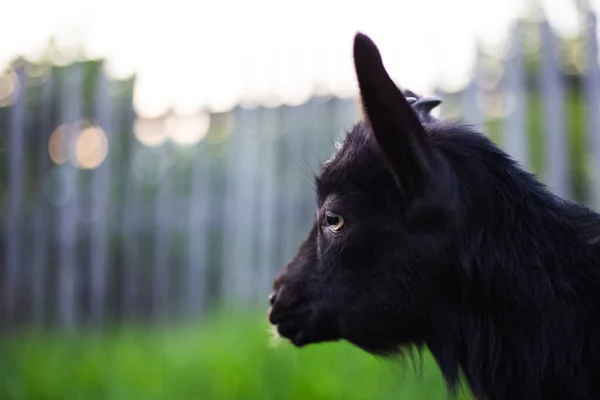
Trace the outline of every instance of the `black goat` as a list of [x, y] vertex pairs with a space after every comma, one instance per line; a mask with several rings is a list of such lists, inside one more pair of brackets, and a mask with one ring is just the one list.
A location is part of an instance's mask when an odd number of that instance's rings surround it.
[[558, 198], [487, 138], [464, 125], [446, 123], [427, 118], [423, 122], [385, 71], [377, 46], [360, 32], [354, 39], [354, 60], [365, 117], [346, 136], [342, 146], [315, 177], [318, 197], [315, 223], [294, 257], [275, 280], [269, 317], [279, 334], [297, 345], [344, 339], [375, 355], [391, 355], [411, 345], [430, 348], [451, 390], [455, 388], [461, 370], [475, 395], [481, 399], [600, 399], [600, 215], [583, 206]]

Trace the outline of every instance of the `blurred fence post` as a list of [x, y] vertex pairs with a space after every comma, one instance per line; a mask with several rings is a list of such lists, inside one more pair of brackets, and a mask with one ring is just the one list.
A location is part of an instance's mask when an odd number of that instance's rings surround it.
[[159, 149], [155, 183], [157, 186], [157, 195], [155, 204], [154, 227], [154, 236], [153, 255], [154, 259], [153, 270], [153, 310], [154, 316], [157, 322], [163, 322], [169, 315], [170, 286], [169, 263], [171, 249], [172, 231], [173, 189], [173, 175], [172, 155], [174, 151], [172, 142], [166, 141]]
[[60, 324], [63, 329], [68, 330], [75, 328], [77, 309], [76, 305], [77, 297], [77, 258], [78, 204], [78, 169], [73, 165], [75, 144], [81, 129], [81, 123], [83, 63], [76, 63], [66, 68], [61, 77], [61, 123], [69, 124], [69, 128], [66, 132], [66, 143], [62, 143], [64, 152], [67, 156], [64, 164], [59, 167], [61, 178], [62, 201], [59, 213], [59, 241], [60, 245], [59, 254], [58, 310]]
[[207, 280], [207, 264], [209, 260], [207, 255], [208, 245], [208, 232], [210, 228], [209, 202], [210, 198], [210, 174], [211, 160], [208, 144], [203, 141], [195, 146], [195, 157], [191, 180], [191, 189], [188, 202], [187, 237], [187, 270], [185, 287], [186, 291], [186, 310], [189, 315], [194, 315], [199, 312], [203, 311], [206, 298]]
[[294, 142], [295, 137], [293, 133], [294, 122], [293, 118], [294, 112], [294, 108], [289, 106], [282, 106], [280, 110], [281, 116], [281, 130], [283, 136], [280, 143], [278, 154], [281, 178], [280, 183], [281, 188], [278, 218], [282, 230], [280, 234], [282, 241], [280, 255], [281, 262], [284, 263], [292, 257], [295, 252], [297, 244], [294, 237], [296, 218], [295, 212], [296, 208], [294, 203], [296, 195], [297, 182], [300, 177], [296, 177], [297, 168], [294, 156], [295, 147]]
[[10, 110], [10, 116], [9, 135], [10, 133], [8, 176], [8, 200], [6, 216], [5, 237], [6, 248], [5, 271], [3, 286], [3, 301], [8, 325], [13, 320], [17, 305], [17, 296], [20, 292], [20, 277], [23, 273], [24, 266], [22, 248], [23, 239], [22, 232], [22, 224], [23, 178], [25, 158], [24, 147], [25, 137], [26, 91], [27, 85], [24, 67], [19, 67], [16, 71], [17, 84], [12, 96], [12, 106]]
[[295, 212], [297, 216], [295, 242], [296, 248], [308, 233], [314, 220], [316, 209], [316, 195], [314, 189], [313, 175], [318, 174], [320, 153], [318, 143], [322, 140], [328, 140], [327, 134], [323, 128], [324, 107], [321, 101], [312, 97], [309, 101], [294, 109], [297, 120], [293, 125], [296, 138], [297, 154], [297, 168], [300, 175], [298, 193], [295, 202], [298, 206]]
[[589, 157], [589, 167], [591, 180], [590, 184], [591, 192], [591, 205], [600, 211], [600, 101], [600, 69], [598, 63], [597, 17], [593, 11], [589, 10], [587, 12], [586, 40], [587, 48], [587, 61], [584, 87], [587, 122], [587, 133], [590, 152]]
[[[243, 308], [265, 307], [274, 276], [293, 256], [314, 221], [316, 204], [313, 176], [319, 174], [320, 164], [333, 154], [335, 141], [342, 140], [356, 120], [359, 108], [355, 97], [349, 99], [314, 97], [302, 105], [252, 109], [237, 107], [232, 112], [236, 123], [226, 143], [212, 142], [212, 135], [192, 148], [196, 158], [184, 168], [172, 167], [187, 152], [174, 149], [168, 138], [169, 121], [142, 119], [147, 135], [133, 134], [131, 123], [136, 117], [129, 91], [117, 93], [112, 89], [123, 89], [102, 72], [89, 82], [91, 61], [53, 69], [37, 89], [35, 71], [28, 86], [24, 68], [17, 69], [18, 89], [12, 95], [12, 105], [3, 111], [10, 119], [6, 152], [8, 177], [4, 235], [1, 316], [10, 323], [27, 318], [30, 310], [36, 325], [55, 317], [63, 329], [71, 329], [89, 318], [99, 328], [117, 313], [125, 324], [142, 317], [164, 323], [176, 301], [188, 316], [201, 313], [209, 305], [220, 305], [207, 296], [217, 295], [219, 301]], [[502, 125], [498, 91], [503, 89], [507, 113], [504, 121], [503, 148], [526, 169], [530, 168], [529, 102], [538, 95], [529, 88], [522, 44], [523, 29], [519, 23], [513, 29], [502, 82], [495, 88], [494, 71], [487, 75], [484, 69], [492, 60], [479, 49], [470, 84], [460, 93], [435, 93], [448, 99], [434, 112], [452, 118], [462, 109], [463, 119], [485, 133], [486, 115], [494, 127]], [[546, 182], [555, 193], [567, 198], [572, 196], [568, 131], [565, 110], [567, 90], [558, 50], [559, 41], [546, 21], [540, 25], [541, 42], [539, 83]], [[600, 69], [598, 62], [595, 14], [589, 12], [586, 29], [588, 62], [584, 84], [590, 166], [592, 205], [600, 209]], [[89, 150], [81, 138], [82, 118], [94, 117], [108, 141], [107, 157], [95, 169], [80, 172], [77, 157]], [[91, 219], [85, 215], [87, 177], [91, 177], [90, 195]], [[41, 179], [30, 200], [29, 188], [38, 175]], [[26, 136], [39, 126], [41, 131], [31, 140]], [[189, 188], [189, 197], [181, 199], [181, 187]], [[89, 299], [90, 310], [80, 306], [80, 301]], [[50, 158], [48, 144], [52, 132], [52, 153]], [[21, 301], [31, 301], [25, 313]], [[31, 230], [33, 239], [31, 245], [27, 241]], [[482, 104], [482, 92], [489, 95]], [[95, 88], [92, 96], [82, 96]], [[221, 287], [212, 286], [220, 278]]]
[[238, 213], [237, 206], [239, 199], [238, 184], [240, 175], [236, 173], [239, 167], [240, 161], [238, 155], [238, 150], [240, 138], [241, 125], [245, 123], [244, 118], [247, 111], [238, 105], [231, 112], [235, 121], [234, 127], [226, 144], [227, 148], [226, 163], [226, 183], [224, 203], [226, 212], [223, 216], [223, 233], [224, 237], [230, 240], [223, 240], [222, 247], [223, 261], [220, 280], [221, 286], [220, 292], [222, 301], [227, 302], [232, 300], [236, 294], [235, 282], [234, 281], [237, 268], [236, 264], [236, 257], [233, 246], [235, 239], [235, 232], [237, 228]]
[[276, 232], [281, 228], [276, 217], [278, 198], [276, 191], [277, 178], [276, 161], [277, 154], [276, 145], [279, 139], [278, 124], [278, 117], [282, 111], [278, 108], [267, 108], [262, 110], [260, 125], [260, 151], [262, 155], [260, 159], [260, 164], [257, 169], [260, 174], [257, 184], [260, 189], [258, 209], [259, 221], [257, 234], [259, 238], [258, 259], [258, 270], [256, 276], [254, 299], [257, 305], [267, 304], [266, 300], [271, 288], [271, 281], [277, 268], [276, 249], [280, 241]]
[[540, 25], [541, 43], [541, 70], [540, 79], [541, 97], [543, 104], [543, 119], [545, 158], [545, 177], [548, 185], [558, 196], [570, 198], [570, 188], [568, 164], [568, 156], [569, 148], [565, 133], [565, 127], [562, 70], [558, 53], [558, 43], [548, 21], [544, 20]]
[[482, 93], [481, 86], [483, 79], [483, 70], [482, 61], [484, 57], [480, 48], [478, 46], [475, 61], [473, 68], [473, 77], [465, 89], [462, 98], [464, 112], [463, 112], [465, 121], [479, 130], [485, 130], [485, 119], [480, 104], [480, 100]]
[[260, 110], [238, 107], [235, 112], [235, 125], [228, 144], [227, 173], [227, 211], [225, 228], [229, 239], [224, 241], [223, 246], [224, 256], [223, 293], [228, 301], [233, 301], [236, 306], [242, 307], [247, 306], [251, 296], [251, 283], [256, 272], [256, 213], [257, 209], [256, 196], [256, 178], [253, 166], [257, 164], [259, 157], [259, 150], [257, 140], [258, 114]]
[[288, 204], [290, 216], [289, 226], [290, 232], [290, 258], [294, 255], [305, 234], [307, 205], [306, 196], [312, 194], [311, 178], [310, 173], [307, 168], [307, 157], [306, 144], [310, 139], [309, 124], [308, 124], [310, 116], [307, 112], [307, 103], [289, 108], [289, 119], [287, 124], [289, 128], [287, 140], [288, 169], [288, 175], [291, 182], [286, 198]]
[[[350, 131], [357, 119], [356, 106], [356, 102], [354, 98], [347, 99], [345, 98], [337, 98], [333, 101], [335, 102], [334, 113], [334, 142], [338, 141], [341, 143], [345, 138], [346, 134]], [[331, 147], [330, 151], [333, 152], [335, 148]]]
[[512, 33], [509, 40], [509, 50], [505, 66], [505, 74], [503, 82], [504, 88], [504, 96], [508, 111], [504, 126], [504, 146], [509, 155], [519, 162], [523, 168], [529, 169], [530, 165], [529, 146], [526, 123], [527, 115], [527, 86], [521, 42], [522, 38], [522, 27], [520, 21], [514, 25]]
[[129, 142], [130, 153], [128, 153], [127, 170], [123, 175], [124, 183], [124, 201], [120, 231], [124, 242], [123, 246], [124, 250], [123, 261], [122, 283], [123, 313], [125, 319], [134, 319], [137, 315], [138, 276], [139, 272], [140, 256], [139, 236], [140, 232], [141, 184], [145, 170], [140, 165], [140, 160], [143, 149], [136, 137], [128, 122], [136, 118], [132, 105], [127, 105], [125, 127], [121, 118], [115, 128], [115, 132], [124, 131]]
[[101, 325], [104, 319], [106, 292], [108, 241], [108, 228], [110, 221], [108, 206], [110, 194], [110, 177], [113, 140], [114, 135], [113, 110], [113, 100], [110, 94], [109, 82], [102, 68], [98, 72], [96, 84], [96, 91], [95, 114], [97, 123], [106, 136], [107, 146], [106, 159], [93, 171], [92, 190], [92, 211], [90, 243], [91, 280], [90, 284], [91, 290], [90, 297], [92, 320], [95, 325]]
[[[32, 296], [32, 308], [34, 323], [38, 325], [42, 324], [46, 313], [46, 288], [49, 235], [52, 224], [49, 214], [48, 200], [44, 191], [44, 186], [42, 183], [37, 190], [34, 214], [34, 238], [32, 271], [33, 275]], [[51, 166], [49, 154], [49, 140], [54, 128], [52, 115], [54, 110], [53, 86], [53, 69], [49, 68], [42, 87], [41, 130], [38, 134], [41, 143], [39, 149], [38, 173], [44, 183], [48, 171]]]

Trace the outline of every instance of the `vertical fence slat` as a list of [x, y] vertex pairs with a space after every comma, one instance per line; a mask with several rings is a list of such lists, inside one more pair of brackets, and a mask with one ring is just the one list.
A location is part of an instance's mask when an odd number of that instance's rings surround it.
[[464, 117], [467, 123], [472, 125], [479, 130], [484, 130], [485, 126], [485, 121], [483, 113], [479, 103], [479, 99], [481, 95], [481, 86], [483, 69], [482, 62], [483, 54], [478, 48], [473, 70], [473, 78], [465, 89], [462, 98], [463, 103]]
[[227, 210], [223, 217], [224, 221], [223, 232], [224, 239], [222, 245], [222, 249], [223, 261], [220, 280], [221, 286], [221, 301], [229, 303], [234, 299], [236, 288], [234, 287], [236, 271], [236, 257], [233, 246], [236, 242], [236, 233], [238, 222], [238, 214], [237, 203], [239, 200], [239, 187], [238, 182], [241, 175], [237, 173], [240, 165], [239, 153], [241, 132], [241, 126], [245, 124], [244, 117], [248, 111], [238, 106], [231, 112], [233, 116], [235, 123], [227, 143], [226, 175], [225, 202], [225, 210]]
[[508, 58], [505, 63], [504, 90], [504, 94], [508, 109], [508, 114], [504, 126], [504, 146], [509, 155], [527, 169], [530, 167], [529, 146], [526, 126], [527, 110], [527, 88], [522, 46], [521, 47], [522, 29], [521, 23], [515, 24], [510, 38]]
[[289, 259], [295, 254], [304, 234], [301, 226], [302, 218], [300, 217], [303, 203], [303, 197], [310, 186], [309, 178], [306, 173], [306, 161], [303, 150], [303, 136], [306, 132], [302, 128], [305, 121], [303, 111], [304, 105], [287, 108], [286, 113], [285, 124], [287, 128], [284, 140], [285, 173], [287, 177], [285, 182], [284, 207], [282, 223], [286, 226], [285, 245], [286, 243], [286, 258]]
[[283, 106], [280, 111], [282, 137], [278, 153], [278, 162], [280, 166], [280, 173], [284, 178], [281, 182], [280, 200], [278, 210], [278, 218], [280, 222], [281, 230], [280, 234], [282, 241], [280, 255], [282, 263], [286, 263], [293, 255], [297, 245], [294, 241], [295, 206], [293, 202], [295, 185], [296, 184], [292, 170], [295, 166], [292, 156], [294, 147], [292, 143], [293, 139], [292, 131], [293, 123], [293, 109], [287, 106]]
[[5, 310], [7, 323], [12, 322], [17, 304], [17, 296], [19, 292], [19, 277], [23, 269], [22, 254], [22, 222], [23, 178], [25, 158], [24, 146], [25, 138], [26, 92], [26, 77], [24, 67], [16, 70], [17, 87], [12, 96], [12, 106], [10, 110], [10, 123], [9, 127], [10, 139], [9, 149], [8, 196], [5, 231], [6, 253], [6, 274], [3, 287]]
[[[334, 137], [335, 141], [343, 141], [346, 134], [352, 127], [357, 119], [356, 106], [356, 102], [354, 98], [349, 99], [337, 98], [335, 101], [335, 111], [334, 130], [335, 128]], [[333, 151], [333, 148], [329, 150]]]
[[83, 77], [83, 64], [77, 63], [68, 67], [62, 77], [61, 98], [61, 118], [63, 123], [70, 124], [71, 128], [68, 133], [68, 142], [65, 149], [68, 155], [68, 160], [60, 168], [65, 201], [61, 204], [59, 212], [59, 260], [58, 305], [58, 316], [62, 329], [69, 330], [75, 328], [76, 321], [77, 279], [77, 236], [78, 198], [78, 169], [71, 163], [74, 145], [81, 126], [82, 81]]
[[229, 183], [227, 190], [227, 221], [226, 226], [227, 236], [224, 242], [224, 268], [223, 291], [226, 301], [234, 302], [238, 306], [248, 305], [251, 294], [251, 286], [247, 283], [252, 282], [256, 265], [254, 240], [255, 236], [255, 175], [253, 167], [258, 160], [256, 135], [258, 123], [258, 110], [238, 108], [236, 112], [234, 131], [231, 136], [229, 146], [229, 154], [227, 164], [227, 179]]
[[540, 26], [541, 34], [541, 63], [540, 86], [543, 105], [543, 120], [545, 156], [545, 173], [547, 184], [558, 196], [570, 198], [568, 159], [568, 144], [566, 139], [564, 109], [562, 71], [558, 51], [558, 43], [548, 21], [543, 21]]
[[318, 145], [322, 140], [327, 141], [328, 139], [322, 125], [323, 117], [323, 106], [321, 102], [313, 98], [306, 103], [296, 108], [295, 113], [297, 120], [293, 126], [295, 138], [296, 154], [296, 163], [298, 179], [295, 202], [297, 206], [295, 212], [297, 220], [295, 224], [296, 232], [295, 247], [297, 247], [308, 233], [314, 220], [316, 209], [316, 196], [313, 185], [313, 174], [318, 174], [320, 157], [321, 152]]
[[[49, 217], [48, 201], [43, 189], [43, 185], [39, 185], [34, 214], [34, 229], [33, 264], [32, 307], [33, 317], [36, 324], [41, 324], [45, 318], [46, 282], [48, 239], [49, 227], [52, 223]], [[53, 101], [53, 73], [50, 69], [43, 83], [42, 94], [41, 119], [42, 119], [41, 128], [39, 134], [41, 142], [39, 156], [39, 168], [38, 172], [40, 177], [45, 178], [50, 166], [48, 150], [49, 139], [53, 129], [52, 123]]]
[[[141, 155], [143, 151], [142, 146], [135, 137], [134, 133], [128, 129], [120, 128], [123, 121], [119, 120], [119, 126], [114, 128], [116, 132], [125, 131], [128, 135], [130, 151], [127, 166], [128, 170], [124, 178], [125, 193], [122, 214], [121, 232], [124, 243], [122, 294], [122, 311], [124, 318], [130, 320], [136, 317], [137, 309], [138, 281], [137, 277], [140, 269], [139, 245], [140, 227], [141, 189], [141, 182], [143, 178], [144, 168], [139, 167]], [[132, 107], [128, 106], [125, 124], [128, 125], [129, 117], [134, 117], [135, 113]]]
[[587, 49], [587, 60], [584, 89], [585, 93], [585, 98], [587, 122], [587, 133], [590, 152], [590, 158], [589, 167], [591, 182], [591, 197], [590, 202], [593, 207], [600, 210], [600, 172], [600, 134], [600, 68], [598, 64], [597, 18], [593, 11], [588, 10], [586, 31]]
[[259, 181], [260, 187], [258, 236], [259, 234], [258, 259], [258, 270], [254, 296], [257, 305], [266, 304], [266, 299], [270, 289], [270, 282], [277, 268], [276, 251], [279, 241], [276, 233], [279, 227], [275, 212], [277, 208], [276, 181], [276, 144], [279, 138], [277, 121], [280, 109], [264, 109], [260, 124], [261, 130], [260, 134], [261, 138], [260, 145], [261, 159]]
[[102, 69], [99, 70], [96, 85], [96, 92], [95, 111], [96, 121], [106, 136], [107, 144], [107, 152], [106, 157], [93, 173], [92, 188], [92, 218], [90, 252], [91, 269], [90, 282], [91, 291], [90, 296], [92, 324], [98, 325], [102, 323], [104, 319], [106, 292], [108, 246], [109, 202], [109, 187], [111, 168], [111, 162], [114, 125], [113, 120], [113, 105], [109, 87], [110, 83]]
[[162, 321], [169, 316], [169, 286], [171, 280], [169, 274], [169, 260], [171, 248], [170, 240], [171, 242], [172, 224], [171, 213], [173, 205], [173, 173], [171, 164], [173, 151], [171, 142], [166, 142], [159, 150], [158, 161], [157, 165], [158, 173], [156, 174], [157, 196], [155, 204], [154, 249], [153, 281], [154, 303], [154, 316], [157, 321]]
[[208, 233], [211, 229], [209, 221], [210, 171], [211, 161], [208, 144], [200, 143], [196, 148], [196, 153], [191, 180], [191, 191], [188, 201], [187, 242], [187, 249], [186, 306], [188, 314], [193, 316], [202, 311], [204, 307], [207, 284], [208, 242]]

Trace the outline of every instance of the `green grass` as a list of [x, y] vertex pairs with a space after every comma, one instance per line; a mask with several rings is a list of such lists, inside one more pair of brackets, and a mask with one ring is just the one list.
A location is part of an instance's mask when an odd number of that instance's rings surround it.
[[[81, 334], [68, 336], [57, 334], [27, 332], [4, 337], [0, 346], [0, 400], [32, 400], [111, 399], [118, 400], [251, 399], [272, 400], [367, 399], [446, 399], [445, 386], [434, 360], [427, 352], [414, 365], [411, 360], [393, 361], [378, 359], [344, 342], [314, 345], [299, 350], [284, 342], [275, 348], [269, 346], [270, 336], [263, 318], [242, 317], [228, 313], [204, 322], [201, 327], [179, 327], [161, 331], [136, 328], [105, 333], [101, 336]], [[463, 399], [469, 398], [464, 390], [458, 396]]]

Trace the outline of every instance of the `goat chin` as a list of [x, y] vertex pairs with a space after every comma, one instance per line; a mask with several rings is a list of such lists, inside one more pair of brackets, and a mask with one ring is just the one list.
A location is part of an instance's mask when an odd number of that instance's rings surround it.
[[280, 347], [283, 341], [283, 339], [278, 332], [277, 327], [278, 326], [270, 324], [268, 330], [270, 334], [270, 338], [268, 347], [272, 348], [276, 348]]

